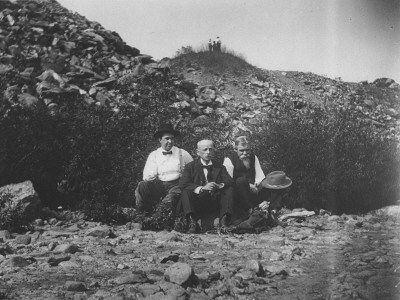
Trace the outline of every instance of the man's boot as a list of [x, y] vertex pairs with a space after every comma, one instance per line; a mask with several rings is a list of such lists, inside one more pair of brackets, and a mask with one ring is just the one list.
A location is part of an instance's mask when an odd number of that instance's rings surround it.
[[228, 227], [230, 220], [230, 216], [231, 218], [230, 214], [224, 214], [220, 221], [220, 225], [223, 227]]
[[199, 232], [199, 226], [197, 222], [197, 221], [191, 213], [188, 217], [189, 227], [188, 231], [186, 232], [189, 234], [195, 234]]

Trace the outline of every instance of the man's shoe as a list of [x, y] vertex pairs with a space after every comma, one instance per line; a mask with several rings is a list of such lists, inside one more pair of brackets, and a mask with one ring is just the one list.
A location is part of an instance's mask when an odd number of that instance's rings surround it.
[[192, 217], [190, 217], [189, 220], [189, 228], [187, 232], [189, 234], [194, 234], [198, 233], [199, 229], [197, 221]]
[[276, 210], [274, 209], [269, 212], [269, 219], [270, 219], [273, 226], [275, 226], [279, 225], [278, 215]]
[[220, 225], [223, 227], [228, 227], [229, 223], [230, 216], [227, 214], [223, 215], [223, 216], [220, 221]]

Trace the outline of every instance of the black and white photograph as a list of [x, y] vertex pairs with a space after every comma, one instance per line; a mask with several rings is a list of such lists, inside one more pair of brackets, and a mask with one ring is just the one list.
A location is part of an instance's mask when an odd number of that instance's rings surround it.
[[400, 300], [400, 0], [0, 0], [0, 300], [20, 299], [25, 300], [251, 300], [255, 299], [290, 300]]

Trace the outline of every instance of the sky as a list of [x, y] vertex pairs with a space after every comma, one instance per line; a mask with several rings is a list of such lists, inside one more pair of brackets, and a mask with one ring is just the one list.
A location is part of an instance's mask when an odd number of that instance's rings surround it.
[[61, 5], [84, 16], [91, 21], [96, 21], [102, 24], [104, 28], [117, 32], [126, 43], [157, 59], [174, 56], [179, 47], [190, 45], [196, 49], [206, 44], [209, 38], [215, 40], [219, 35], [223, 46], [244, 56], [248, 62], [260, 68], [271, 70], [311, 72], [333, 78], [340, 77], [345, 81], [358, 82], [364, 80], [371, 82], [377, 78], [388, 77], [400, 82], [400, 0], [57, 0]]

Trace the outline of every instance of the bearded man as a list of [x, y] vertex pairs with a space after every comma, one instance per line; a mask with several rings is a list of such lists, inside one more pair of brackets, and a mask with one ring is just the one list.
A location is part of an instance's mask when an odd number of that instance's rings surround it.
[[268, 212], [271, 217], [275, 218], [276, 213], [283, 207], [283, 196], [284, 190], [292, 184], [291, 179], [287, 177], [285, 173], [281, 171], [274, 171], [265, 176], [260, 164], [259, 159], [251, 151], [249, 142], [245, 136], [240, 136], [235, 141], [234, 152], [224, 159], [223, 164], [234, 181], [235, 203], [237, 211], [249, 214], [255, 206], [265, 201], [269, 202]]

